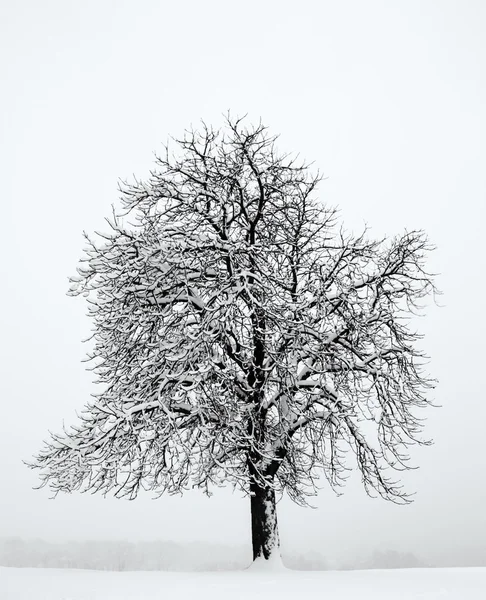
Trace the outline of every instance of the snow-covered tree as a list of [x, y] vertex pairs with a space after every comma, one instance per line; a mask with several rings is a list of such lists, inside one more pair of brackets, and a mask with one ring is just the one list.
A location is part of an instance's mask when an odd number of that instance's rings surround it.
[[177, 151], [158, 158], [149, 180], [121, 185], [121, 206], [108, 221], [110, 232], [86, 238], [88, 245], [69, 294], [87, 296], [94, 325], [92, 361], [102, 391], [92, 397], [75, 426], [51, 437], [34, 461], [43, 482], [55, 491], [91, 490], [134, 498], [141, 488], [174, 494], [195, 486], [209, 493], [212, 486], [229, 483], [250, 495], [253, 557], [269, 559], [278, 548], [276, 501], [284, 492], [303, 505], [324, 475], [334, 488], [341, 485], [347, 468], [346, 449], [352, 449], [366, 490], [397, 502], [410, 500], [398, 484], [387, 476], [387, 468], [407, 468], [407, 447], [414, 442], [423, 443], [416, 409], [427, 405], [426, 391], [433, 383], [422, 373], [424, 354], [416, 347], [419, 336], [408, 325], [424, 297], [435, 290], [423, 264], [430, 246], [420, 230], [389, 240], [371, 241], [366, 232], [354, 237], [336, 226], [337, 213], [315, 198], [319, 178], [295, 158], [277, 153], [275, 139], [263, 125], [247, 126], [243, 120], [228, 117], [221, 131], [204, 125], [177, 141]]

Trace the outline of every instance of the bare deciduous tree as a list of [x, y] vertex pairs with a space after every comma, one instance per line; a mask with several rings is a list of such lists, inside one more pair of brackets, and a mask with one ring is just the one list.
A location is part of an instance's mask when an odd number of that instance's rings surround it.
[[248, 128], [243, 120], [228, 118], [222, 131], [205, 126], [177, 140], [178, 152], [159, 157], [148, 181], [122, 185], [122, 209], [109, 220], [110, 233], [87, 239], [88, 246], [69, 293], [87, 295], [94, 326], [92, 366], [103, 389], [87, 406], [76, 425], [61, 435], [53, 435], [33, 463], [54, 492], [88, 489], [133, 498], [141, 488], [177, 494], [192, 485], [209, 492], [212, 485], [232, 484], [250, 495], [254, 558], [269, 558], [278, 547], [276, 499], [285, 490], [295, 502], [305, 504], [323, 474], [334, 488], [343, 483], [346, 449], [353, 450], [367, 491], [397, 502], [409, 500], [398, 484], [386, 475], [387, 467], [407, 468], [407, 448], [412, 442], [424, 443], [415, 409], [427, 406], [426, 390], [434, 383], [422, 373], [423, 356], [417, 347], [418, 336], [408, 324], [423, 298], [436, 290], [423, 264], [430, 247], [422, 231], [412, 231], [391, 240], [372, 241], [365, 233], [355, 237], [336, 227], [336, 211], [324, 206], [314, 197], [319, 178], [296, 159], [276, 153], [275, 140], [262, 125]]

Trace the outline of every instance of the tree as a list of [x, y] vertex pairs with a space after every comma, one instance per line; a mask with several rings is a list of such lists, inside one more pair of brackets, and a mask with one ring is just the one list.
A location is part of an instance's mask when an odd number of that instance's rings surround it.
[[121, 184], [121, 209], [108, 220], [110, 231], [90, 239], [69, 294], [87, 296], [94, 325], [93, 349], [89, 356], [102, 391], [89, 403], [75, 426], [51, 437], [35, 460], [43, 485], [49, 483], [53, 491], [91, 490], [134, 498], [141, 488], [174, 494], [194, 486], [210, 493], [211, 486], [229, 483], [250, 495], [253, 557], [269, 559], [278, 546], [276, 499], [285, 491], [295, 502], [306, 504], [323, 474], [335, 490], [344, 482], [347, 449], [353, 449], [366, 491], [396, 502], [410, 501], [398, 483], [389, 478], [386, 467], [407, 468], [407, 447], [420, 442], [421, 423], [414, 410], [429, 404], [425, 393], [434, 383], [423, 374], [424, 355], [417, 347], [418, 334], [411, 330], [409, 320], [435, 285], [423, 266], [430, 245], [422, 231], [412, 231], [390, 240], [370, 240], [366, 231], [356, 237], [337, 227], [337, 212], [315, 199], [319, 176], [295, 158], [277, 153], [275, 139], [263, 125], [246, 126], [244, 120], [228, 117], [221, 131], [203, 125], [200, 131], [189, 130], [177, 143], [178, 153], [159, 156], [149, 180]]

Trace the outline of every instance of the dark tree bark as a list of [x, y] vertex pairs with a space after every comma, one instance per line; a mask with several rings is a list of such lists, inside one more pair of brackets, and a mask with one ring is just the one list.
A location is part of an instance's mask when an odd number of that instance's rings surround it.
[[253, 551], [253, 560], [260, 558], [269, 559], [273, 554], [279, 550], [279, 542], [275, 492], [271, 484], [263, 486], [256, 482], [250, 484], [251, 500], [252, 541]]

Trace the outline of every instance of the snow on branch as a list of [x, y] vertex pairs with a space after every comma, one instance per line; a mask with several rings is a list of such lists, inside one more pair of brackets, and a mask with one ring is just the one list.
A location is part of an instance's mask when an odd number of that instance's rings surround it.
[[229, 119], [221, 132], [205, 126], [175, 142], [179, 152], [159, 157], [148, 181], [121, 185], [121, 207], [108, 221], [110, 232], [86, 237], [86, 250], [68, 293], [86, 296], [94, 329], [89, 360], [101, 390], [81, 414], [78, 424], [49, 440], [32, 465], [41, 470], [41, 480], [55, 491], [97, 490], [135, 497], [140, 488], [176, 494], [190, 485], [208, 489], [227, 481], [249, 493], [251, 481], [268, 484], [302, 503], [315, 491], [322, 473], [338, 489], [347, 471], [346, 450], [352, 449], [367, 490], [395, 501], [408, 501], [402, 489], [386, 476], [387, 468], [406, 468], [409, 443], [423, 443], [417, 410], [428, 405], [427, 392], [435, 383], [424, 374], [425, 357], [416, 345], [420, 337], [411, 327], [411, 319], [436, 290], [425, 265], [431, 247], [422, 231], [411, 231], [390, 240], [370, 240], [367, 231], [355, 237], [338, 228], [336, 212], [321, 203], [315, 196], [320, 177], [295, 158], [277, 153], [276, 141], [263, 126], [247, 127], [242, 120]]

